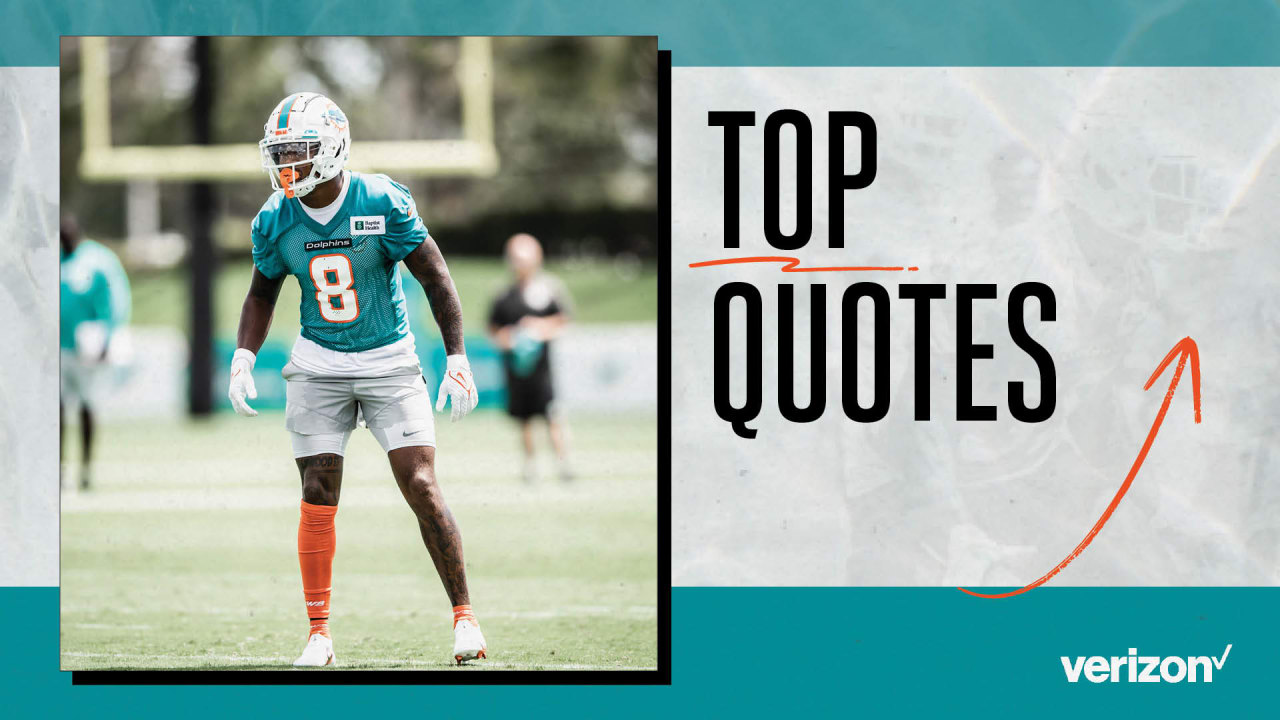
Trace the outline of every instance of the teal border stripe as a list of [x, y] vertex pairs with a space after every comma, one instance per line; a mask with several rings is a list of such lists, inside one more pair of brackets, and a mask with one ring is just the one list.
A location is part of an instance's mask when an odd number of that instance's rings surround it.
[[[363, 717], [373, 708], [400, 706], [441, 717], [503, 716], [608, 717], [838, 717], [991, 716], [995, 711], [1018, 712], [1020, 717], [1072, 716], [1077, 717], [1260, 717], [1274, 712], [1274, 679], [1280, 668], [1280, 588], [1046, 588], [1004, 601], [971, 598], [952, 588], [679, 588], [673, 589], [673, 684], [668, 687], [399, 687], [129, 687], [70, 686], [70, 674], [58, 672], [58, 598], [56, 588], [0, 589], [0, 615], [8, 619], [0, 669], [6, 707], [38, 716], [72, 715], [98, 718], [110, 706], [125, 708], [131, 717], [222, 716], [244, 714], [290, 717], [308, 707]], [[1125, 655], [1131, 646], [1145, 656], [1220, 656], [1228, 642], [1233, 648], [1211, 684], [1066, 683], [1059, 656]]]
[[1280, 66], [1280, 5], [1271, 0], [811, 0], [780, 2], [776, 0], [609, 2], [601, 0], [552, 0], [444, 2], [437, 0], [318, 0], [293, 13], [286, 4], [244, 0], [192, 3], [167, 0], [118, 0], [108, 3], [50, 0], [43, 2], [6, 2], [0, 9], [0, 65], [57, 66], [60, 35], [258, 34], [269, 35], [455, 35], [592, 34], [659, 35], [661, 48], [671, 50], [677, 66]]

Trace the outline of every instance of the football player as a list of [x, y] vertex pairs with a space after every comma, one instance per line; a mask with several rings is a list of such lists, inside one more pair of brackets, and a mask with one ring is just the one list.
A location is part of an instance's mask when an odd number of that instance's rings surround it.
[[131, 294], [128, 279], [116, 255], [108, 248], [96, 242], [82, 238], [76, 220], [69, 216], [62, 219], [60, 227], [61, 262], [60, 267], [60, 340], [61, 373], [60, 420], [60, 451], [64, 406], [69, 400], [78, 403], [81, 438], [81, 462], [79, 487], [87, 491], [91, 486], [91, 462], [94, 433], [94, 409], [106, 384], [112, 360], [123, 361], [127, 339], [125, 331], [131, 308]]
[[398, 487], [417, 517], [421, 534], [454, 610], [454, 658], [458, 663], [486, 656], [485, 641], [471, 609], [459, 530], [438, 486], [434, 471], [435, 433], [429, 395], [408, 326], [399, 265], [402, 261], [426, 293], [447, 350], [447, 365], [435, 408], [439, 412], [449, 400], [454, 422], [473, 410], [479, 398], [465, 352], [461, 305], [445, 261], [419, 215], [408, 189], [383, 175], [362, 174], [345, 169], [352, 146], [347, 117], [332, 100], [316, 93], [295, 93], [283, 99], [269, 115], [260, 144], [263, 163], [275, 190], [251, 224], [254, 268], [240, 318], [228, 394], [237, 413], [251, 417], [258, 414], [245, 401], [257, 397], [252, 375], [256, 354], [265, 339], [282, 283], [291, 274], [301, 287], [301, 331], [282, 374], [287, 381], [286, 421], [302, 486], [298, 549], [311, 635], [295, 666], [324, 666], [336, 662], [329, 630], [331, 571], [335, 548], [335, 518], [340, 494], [345, 448], [359, 416], [386, 452]]

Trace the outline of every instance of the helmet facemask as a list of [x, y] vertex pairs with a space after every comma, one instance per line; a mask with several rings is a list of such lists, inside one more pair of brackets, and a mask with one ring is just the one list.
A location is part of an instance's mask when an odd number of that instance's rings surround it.
[[349, 155], [349, 134], [345, 117], [332, 101], [312, 93], [302, 93], [285, 99], [270, 116], [264, 130], [264, 138], [259, 143], [263, 167], [267, 171], [275, 190], [283, 191], [288, 198], [300, 198], [308, 194], [318, 185], [334, 178], [343, 170]]
[[322, 138], [318, 140], [274, 139], [261, 141], [263, 166], [270, 176], [274, 190], [284, 190], [286, 197], [303, 197], [320, 184], [333, 178], [342, 170], [341, 149], [333, 138]]

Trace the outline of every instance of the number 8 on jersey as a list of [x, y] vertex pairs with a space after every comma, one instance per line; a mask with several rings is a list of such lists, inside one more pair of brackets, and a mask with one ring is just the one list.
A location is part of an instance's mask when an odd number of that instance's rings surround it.
[[327, 254], [313, 257], [309, 265], [309, 272], [316, 289], [316, 298], [322, 318], [331, 323], [346, 323], [355, 320], [359, 314], [357, 294], [353, 288], [354, 278], [350, 259], [343, 254]]

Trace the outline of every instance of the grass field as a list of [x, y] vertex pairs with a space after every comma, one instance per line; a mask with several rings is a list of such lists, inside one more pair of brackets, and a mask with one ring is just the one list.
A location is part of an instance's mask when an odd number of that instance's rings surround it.
[[[438, 479], [463, 532], [472, 601], [489, 643], [489, 659], [453, 668], [450, 608], [408, 508], [400, 497], [381, 451], [367, 431], [357, 430], [348, 449], [342, 500], [338, 514], [332, 624], [337, 658], [343, 668], [439, 669], [465, 673], [488, 669], [649, 669], [656, 666], [656, 421], [651, 417], [572, 418], [577, 480], [567, 485], [555, 479], [550, 461], [543, 464], [543, 479], [528, 487], [520, 480], [516, 433], [502, 414], [481, 411], [458, 424], [438, 423]], [[299, 483], [280, 413], [251, 419], [225, 415], [200, 423], [107, 423], [100, 431], [94, 491], [63, 497], [61, 570], [62, 668], [274, 669], [288, 666], [305, 645], [307, 630], [296, 551]], [[75, 428], [67, 427], [68, 457], [76, 457]]]
[[[549, 261], [546, 268], [563, 281], [574, 303], [576, 323], [657, 322], [657, 295], [656, 264], [636, 261], [630, 263], [614, 260]], [[130, 276], [133, 298], [133, 324], [186, 328], [189, 302], [187, 289], [190, 285], [185, 267], [162, 271], [136, 272]], [[489, 305], [495, 296], [509, 281], [507, 271], [500, 258], [448, 257], [449, 268], [463, 304], [466, 333], [485, 334]], [[215, 282], [215, 333], [233, 337], [251, 274], [251, 261], [245, 260], [223, 265]], [[286, 279], [278, 303], [271, 333], [279, 337], [291, 338], [297, 335], [299, 291], [297, 282]], [[405, 270], [401, 268], [406, 290], [421, 293]]]

